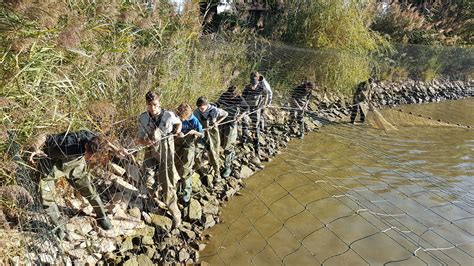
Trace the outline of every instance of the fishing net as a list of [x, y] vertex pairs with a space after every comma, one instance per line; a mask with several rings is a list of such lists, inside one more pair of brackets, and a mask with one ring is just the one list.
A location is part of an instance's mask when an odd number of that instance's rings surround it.
[[[442, 174], [430, 173], [425, 169], [417, 169], [412, 161], [400, 159], [394, 149], [387, 151], [377, 147], [377, 141], [390, 142], [390, 134], [381, 136], [363, 126], [357, 127], [343, 123], [335, 130], [328, 130], [318, 141], [330, 144], [309, 152], [301, 149], [302, 142], [284, 151], [284, 158], [269, 164], [263, 176], [259, 174], [249, 179], [244, 197], [230, 201], [241, 210], [240, 214], [218, 226], [214, 234], [226, 234], [225, 242], [210, 242], [208, 247], [215, 250], [199, 258], [202, 242], [206, 240], [202, 231], [221, 221], [218, 209], [223, 199], [232, 198], [245, 183], [237, 175], [248, 175], [261, 168], [261, 162], [256, 162], [252, 145], [240, 145], [235, 149], [240, 159], [234, 162], [234, 177], [225, 183], [215, 184], [205, 142], [198, 147], [200, 159], [196, 165], [198, 175], [193, 175], [193, 205], [201, 207], [200, 216], [192, 212], [198, 209], [180, 207], [187, 219], [183, 229], [172, 231], [172, 216], [166, 206], [152, 199], [143, 185], [142, 172], [143, 148], [136, 148], [135, 137], [136, 116], [114, 121], [116, 107], [109, 103], [98, 102], [90, 107], [90, 128], [110, 137], [110, 141], [133, 152], [133, 157], [117, 157], [109, 168], [97, 170], [92, 181], [112, 220], [113, 230], [105, 231], [98, 227], [92, 207], [63, 177], [57, 178], [55, 199], [69, 237], [60, 241], [54, 233], [55, 226], [44, 212], [38, 186], [38, 172], [19, 156], [19, 146], [14, 133], [8, 133], [5, 151], [14, 159], [15, 167], [3, 167], [3, 176], [16, 180], [2, 186], [2, 208], [4, 229], [0, 230], [2, 239], [11, 238], [0, 246], [2, 258], [9, 263], [62, 263], [83, 262], [94, 264], [101, 260], [113, 264], [144, 256], [159, 262], [174, 260], [190, 263], [217, 258], [216, 263], [230, 264], [238, 261], [249, 264], [274, 263], [303, 264], [326, 263], [380, 263], [397, 262], [461, 264], [472, 262], [472, 231], [473, 207], [472, 183], [463, 179], [461, 185], [451, 186]], [[271, 84], [274, 92], [272, 105], [264, 110], [265, 123], [252, 122], [253, 116], [235, 121], [239, 127], [239, 137], [245, 133], [242, 124], [246, 123], [249, 134], [260, 141], [268, 157], [275, 156], [285, 145], [291, 134], [286, 126], [295, 110], [288, 101], [291, 90], [303, 80], [315, 80], [320, 83], [313, 100], [303, 114], [308, 121], [306, 127], [343, 120], [348, 121], [351, 106], [350, 93], [361, 78], [368, 78], [371, 66], [377, 74], [391, 73], [390, 79], [396, 75], [420, 80], [434, 70], [444, 79], [459, 79], [469, 77], [473, 61], [472, 49], [434, 49], [422, 46], [400, 46], [395, 54], [366, 65], [363, 56], [332, 50], [316, 50], [274, 44], [249, 49], [265, 49], [269, 55], [263, 57], [259, 70]], [[450, 117], [422, 114], [404, 109], [376, 110], [369, 119], [377, 128], [388, 130], [405, 126], [455, 127], [473, 125], [469, 120], [456, 120], [456, 109]], [[226, 83], [242, 82], [248, 78], [237, 78], [241, 73], [235, 71]], [[394, 253], [376, 252], [375, 242]], [[370, 132], [369, 138], [353, 138], [358, 134], [364, 134], [363, 130]], [[455, 173], [466, 176], [473, 174], [464, 168]], [[337, 93], [330, 92], [331, 84], [336, 86]], [[437, 161], [438, 153], [426, 159]], [[435, 57], [436, 66], [426, 65]], [[440, 199], [441, 204], [434, 204], [433, 198]], [[290, 169], [283, 169], [280, 165], [291, 165]], [[188, 99], [193, 106], [194, 99]]]

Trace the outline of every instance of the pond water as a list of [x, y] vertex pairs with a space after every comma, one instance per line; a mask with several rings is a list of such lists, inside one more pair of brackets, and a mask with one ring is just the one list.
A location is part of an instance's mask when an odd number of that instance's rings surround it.
[[[231, 264], [236, 265], [312, 265], [319, 264], [332, 265], [401, 264], [406, 265], [447, 264], [474, 265], [474, 130], [434, 123], [408, 123], [410, 115], [398, 119], [393, 115], [390, 120], [399, 130], [386, 132], [366, 126], [355, 126], [344, 124], [328, 126], [308, 135], [302, 140], [295, 140], [262, 171], [247, 179], [241, 196], [233, 198], [222, 211], [222, 222], [208, 231], [213, 235], [205, 250], [201, 252], [201, 261], [219, 265]], [[402, 106], [404, 113], [410, 112], [446, 122], [464, 125], [474, 125], [474, 99], [430, 104]], [[394, 110], [385, 110], [381, 113], [388, 115]]]

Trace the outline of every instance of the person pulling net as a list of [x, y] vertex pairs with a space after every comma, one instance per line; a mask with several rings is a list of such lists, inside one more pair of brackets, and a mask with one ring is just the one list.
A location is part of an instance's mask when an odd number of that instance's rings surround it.
[[111, 152], [127, 154], [124, 150], [119, 149], [104, 138], [88, 130], [82, 130], [74, 132], [66, 132], [58, 134], [40, 134], [34, 139], [30, 149], [30, 154], [27, 161], [36, 168], [37, 172], [40, 176], [39, 181], [41, 200], [46, 212], [50, 217], [55, 227], [54, 231], [60, 239], [65, 238], [65, 223], [62, 218], [57, 204], [56, 195], [56, 187], [55, 183], [58, 178], [65, 176], [67, 181], [84, 197], [90, 202], [96, 215], [96, 220], [99, 226], [105, 230], [111, 229], [112, 225], [106, 213], [103, 203], [92, 182], [92, 170], [97, 166], [105, 167], [109, 162], [112, 156]]
[[356, 89], [353, 96], [353, 104], [351, 109], [350, 120], [351, 124], [355, 124], [357, 117], [359, 117], [359, 122], [364, 123], [371, 110], [372, 114], [372, 118], [374, 128], [382, 129], [386, 131], [391, 130], [396, 130], [396, 127], [389, 123], [374, 106], [371, 100], [374, 92], [372, 88], [373, 79], [371, 77], [366, 81], [360, 82]]

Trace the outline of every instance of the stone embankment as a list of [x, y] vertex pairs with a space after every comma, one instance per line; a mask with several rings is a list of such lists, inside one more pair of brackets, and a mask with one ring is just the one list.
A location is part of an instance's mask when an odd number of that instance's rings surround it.
[[[233, 174], [220, 182], [215, 181], [212, 175], [208, 174], [210, 166], [206, 160], [202, 161], [193, 177], [193, 198], [188, 206], [180, 205], [183, 215], [184, 221], [181, 227], [173, 229], [171, 217], [164, 208], [149, 206], [150, 201], [139, 189], [133, 173], [136, 169], [129, 165], [122, 165], [125, 171], [119, 171], [105, 176], [98, 186], [105, 200], [113, 225], [113, 230], [105, 231], [98, 228], [92, 216], [92, 209], [85, 200], [79, 199], [72, 195], [64, 198], [63, 209], [81, 210], [80, 214], [69, 219], [66, 226], [68, 237], [59, 243], [53, 236], [47, 237], [34, 232], [26, 234], [31, 241], [29, 245], [18, 241], [18, 245], [27, 246], [24, 257], [20, 255], [9, 258], [12, 263], [28, 260], [33, 263], [59, 263], [62, 259], [65, 264], [76, 263], [138, 265], [142, 266], [165, 262], [172, 263], [195, 263], [200, 261], [199, 252], [205, 248], [207, 242], [212, 236], [203, 231], [222, 221], [219, 216], [221, 207], [232, 197], [239, 194], [239, 190], [245, 186], [243, 180], [263, 168], [262, 162], [254, 156], [251, 145], [238, 144]], [[427, 83], [407, 81], [398, 83], [379, 82], [374, 84], [374, 102], [376, 106], [393, 106], [402, 104], [433, 102], [474, 96], [474, 82], [447, 82], [435, 81]], [[263, 155], [263, 161], [268, 161], [286, 147], [290, 139], [298, 134], [299, 127], [289, 121], [291, 110], [283, 108], [268, 108], [266, 111], [267, 127], [260, 139]], [[326, 123], [347, 119], [350, 111], [350, 98], [317, 91], [314, 99], [309, 106], [308, 116], [304, 118], [306, 131], [314, 131]]]

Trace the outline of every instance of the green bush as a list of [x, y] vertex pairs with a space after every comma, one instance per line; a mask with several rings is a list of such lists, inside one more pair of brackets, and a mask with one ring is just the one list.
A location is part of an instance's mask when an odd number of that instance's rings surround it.
[[[363, 5], [352, 2], [346, 4], [342, 1], [325, 1], [321, 0], [307, 1], [289, 0], [284, 5], [276, 3], [280, 1], [270, 1], [272, 12], [267, 18], [267, 22], [265, 32], [270, 38], [279, 39], [289, 44], [308, 48], [285, 48], [283, 52], [276, 48], [270, 56], [274, 58], [271, 65], [278, 67], [279, 77], [284, 77], [289, 81], [301, 80], [301, 78], [310, 78], [316, 80], [319, 85], [347, 94], [351, 93], [356, 84], [366, 79], [372, 74], [375, 61], [371, 58], [376, 54], [390, 50], [390, 46], [384, 38], [369, 29], [375, 14], [372, 5]], [[285, 60], [278, 59], [284, 54]]]

